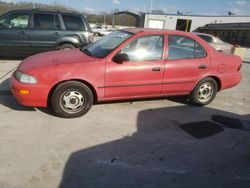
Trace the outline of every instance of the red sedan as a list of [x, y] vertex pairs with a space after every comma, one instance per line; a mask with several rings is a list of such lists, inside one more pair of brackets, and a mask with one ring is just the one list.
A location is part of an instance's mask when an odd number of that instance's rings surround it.
[[14, 95], [21, 104], [26, 106], [41, 107], [46, 107], [51, 106], [53, 110], [58, 116], [71, 118], [81, 116], [88, 112], [94, 102], [105, 101], [168, 96], [181, 95], [189, 95], [192, 103], [200, 105], [205, 105], [209, 103], [214, 99], [217, 92], [235, 86], [240, 83], [241, 77], [241, 59], [236, 56], [217, 52], [199, 37], [191, 33], [176, 31], [144, 29], [127, 29], [113, 32], [85, 48], [65, 51], [57, 51], [44, 53], [29, 57], [22, 62], [12, 76], [11, 81], [11, 88]]

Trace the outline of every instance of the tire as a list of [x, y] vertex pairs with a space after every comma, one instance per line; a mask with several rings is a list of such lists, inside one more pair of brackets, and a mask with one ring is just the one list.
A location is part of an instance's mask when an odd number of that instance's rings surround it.
[[189, 98], [192, 104], [199, 105], [203, 106], [208, 104], [212, 102], [215, 97], [218, 90], [218, 85], [216, 81], [212, 78], [211, 77], [207, 77], [207, 78], [202, 79], [195, 87], [191, 93]]
[[68, 44], [64, 44], [60, 45], [58, 49], [63, 50], [68, 50], [76, 48], [73, 44], [66, 43]]
[[55, 113], [57, 115], [60, 117], [67, 118], [74, 118], [82, 116], [87, 113], [90, 109], [93, 103], [93, 95], [91, 91], [88, 86], [79, 82], [75, 81], [70, 81], [59, 84], [54, 91], [51, 97], [51, 105], [52, 109]]

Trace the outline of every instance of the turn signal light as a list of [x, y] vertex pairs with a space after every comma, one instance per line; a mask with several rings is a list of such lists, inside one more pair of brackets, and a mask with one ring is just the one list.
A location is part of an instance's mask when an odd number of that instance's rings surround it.
[[19, 90], [20, 95], [21, 94], [25, 94], [23, 95], [28, 94], [31, 92], [28, 90]]

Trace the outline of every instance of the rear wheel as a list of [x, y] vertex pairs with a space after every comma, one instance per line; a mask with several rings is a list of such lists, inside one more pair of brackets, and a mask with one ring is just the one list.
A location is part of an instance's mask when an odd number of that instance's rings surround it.
[[90, 109], [93, 103], [93, 95], [91, 91], [86, 85], [76, 81], [69, 81], [59, 84], [57, 87], [54, 91], [51, 98], [51, 105], [53, 110], [58, 116], [66, 118], [72, 118], [79, 117], [87, 113]]
[[198, 83], [193, 90], [190, 95], [190, 100], [193, 104], [200, 105], [206, 105], [212, 102], [215, 97], [218, 90], [218, 85], [216, 81], [212, 78], [210, 77], [206, 77], [208, 78], [205, 78]]
[[68, 50], [76, 48], [73, 44], [67, 44], [69, 43], [65, 44], [67, 43], [60, 45], [59, 48], [61, 50]]

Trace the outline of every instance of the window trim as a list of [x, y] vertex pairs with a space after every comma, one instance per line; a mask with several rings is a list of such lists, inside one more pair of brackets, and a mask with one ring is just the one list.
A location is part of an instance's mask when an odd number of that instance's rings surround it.
[[[191, 60], [206, 58], [208, 55], [207, 51], [203, 45], [199, 42], [193, 38], [185, 35], [172, 34], [168, 34], [166, 38], [167, 38], [167, 43], [166, 45], [167, 49], [166, 53], [167, 51], [166, 55], [167, 53], [166, 58], [166, 60], [170, 61], [185, 60], [185, 59], [187, 60]], [[167, 58], [169, 57], [169, 36], [174, 36], [185, 37], [194, 41], [194, 58], [183, 58], [175, 59], [171, 59]], [[205, 56], [201, 57], [196, 57], [195, 54], [196, 54], [195, 43], [199, 44], [201, 46], [205, 53]]]

